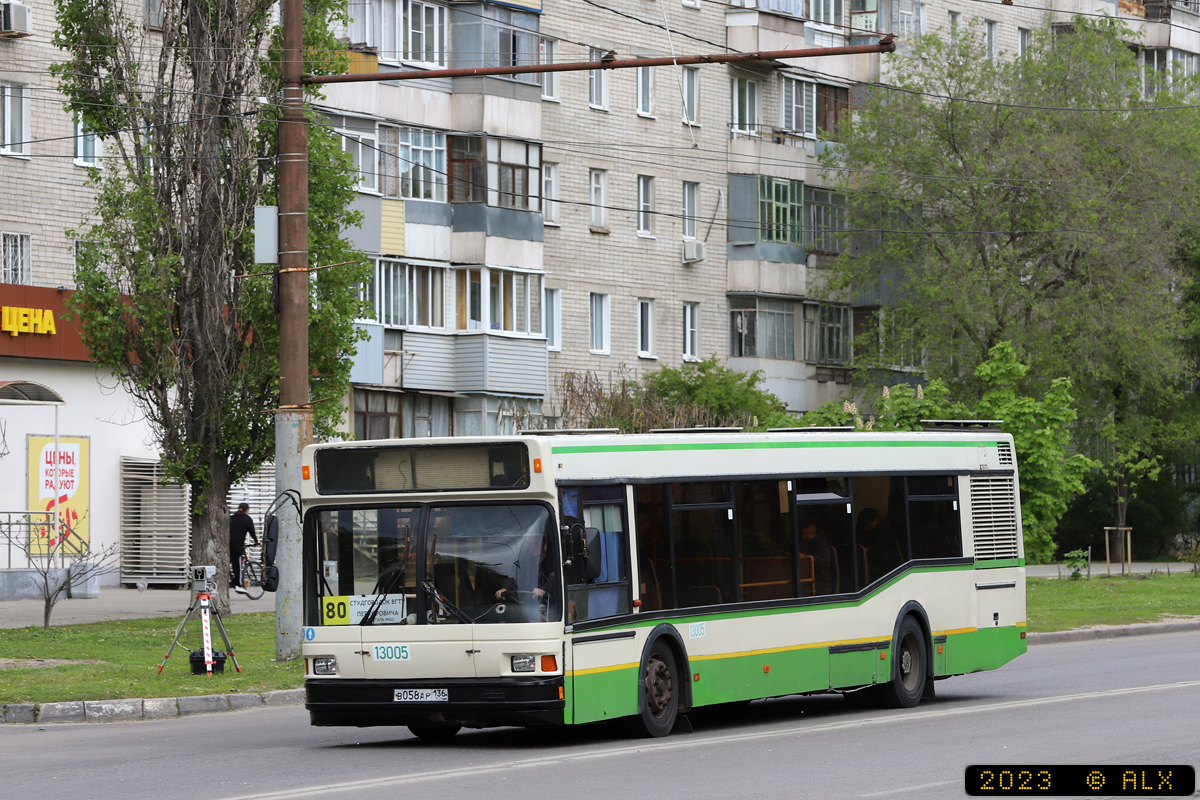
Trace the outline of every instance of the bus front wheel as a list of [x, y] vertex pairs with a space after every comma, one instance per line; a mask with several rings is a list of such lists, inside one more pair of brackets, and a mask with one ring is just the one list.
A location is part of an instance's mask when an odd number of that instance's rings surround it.
[[925, 692], [928, 663], [924, 632], [912, 616], [907, 616], [901, 624], [892, 650], [891, 681], [879, 687], [881, 698], [886, 706], [896, 708], [912, 708], [918, 704]]
[[679, 696], [678, 673], [673, 653], [663, 640], [659, 640], [647, 655], [640, 672], [642, 701], [639, 713], [641, 725], [647, 735], [658, 738], [670, 734], [675, 724], [679, 708]]

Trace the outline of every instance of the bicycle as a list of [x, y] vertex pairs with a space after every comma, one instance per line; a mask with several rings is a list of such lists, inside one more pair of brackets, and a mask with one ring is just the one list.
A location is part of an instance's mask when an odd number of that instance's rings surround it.
[[258, 563], [250, 560], [245, 556], [241, 556], [241, 572], [242, 578], [240, 587], [249, 599], [260, 599], [264, 593], [261, 568]]

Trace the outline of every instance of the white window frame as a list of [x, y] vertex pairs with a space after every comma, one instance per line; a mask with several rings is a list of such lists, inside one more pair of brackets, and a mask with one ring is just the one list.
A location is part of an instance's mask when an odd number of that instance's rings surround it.
[[654, 199], [654, 176], [637, 175], [637, 232], [640, 237], [653, 237]]
[[639, 298], [638, 302], [637, 337], [638, 358], [654, 358], [655, 342], [655, 301], [651, 298]]
[[378, 193], [378, 152], [375, 134], [348, 130], [338, 130], [341, 137], [343, 150], [351, 155], [357, 168], [359, 177], [357, 189], [364, 192]]
[[984, 33], [985, 57], [989, 60], [995, 60], [997, 56], [997, 34], [998, 30], [996, 21], [989, 20], [985, 20]]
[[810, 18], [813, 23], [836, 26], [841, 24], [842, 8], [842, 0], [810, 0]]
[[796, 76], [784, 75], [782, 79], [782, 113], [781, 126], [786, 131], [809, 138], [817, 138], [816, 105], [817, 83]]
[[[603, 69], [589, 70], [589, 107], [598, 110], [608, 111], [608, 71]], [[589, 51], [589, 62], [599, 62], [606, 52], [592, 47]]]
[[682, 321], [683, 325], [682, 356], [685, 361], [700, 361], [699, 348], [700, 303], [686, 302], [682, 306]]
[[758, 135], [760, 122], [759, 107], [759, 82], [751, 78], [740, 76], [736, 76], [731, 79], [731, 129], [733, 133], [750, 136]]
[[[0, 82], [0, 155], [19, 156], [29, 156], [30, 118], [31, 108], [29, 86], [21, 84], [8, 82]], [[20, 112], [14, 120], [14, 106]]]
[[682, 235], [685, 240], [697, 238], [700, 188], [700, 184], [696, 182], [684, 181], [682, 185], [682, 199], [681, 203], [682, 217]]
[[561, 352], [562, 348], [562, 290], [558, 288], [545, 288], [543, 311], [545, 317], [543, 329], [547, 340], [547, 349], [556, 352]]
[[593, 354], [608, 355], [610, 351], [610, 343], [611, 319], [610, 314], [611, 294], [591, 292], [589, 296], [589, 352]]
[[[377, 48], [380, 62], [392, 64], [408, 63], [433, 67], [447, 67], [449, 43], [449, 13], [447, 7], [422, 0], [351, 0], [349, 8], [350, 20], [346, 31], [352, 44], [362, 44]], [[425, 46], [426, 33], [432, 33], [435, 44], [431, 52]], [[413, 24], [414, 17], [420, 21], [419, 27]], [[419, 48], [414, 44], [419, 40]]]
[[589, 169], [589, 220], [591, 228], [606, 229], [607, 225], [607, 170], [595, 169]]
[[[74, 165], [88, 167], [97, 167], [101, 165], [100, 157], [102, 153], [102, 141], [94, 132], [90, 131], [82, 120], [76, 118], [74, 122]], [[92, 154], [88, 155], [86, 145], [90, 145]]]
[[639, 116], [653, 118], [654, 108], [654, 67], [637, 67], [636, 72], [637, 98], [637, 112]]
[[560, 182], [559, 163], [544, 162], [542, 169], [542, 206], [544, 223], [554, 225], [559, 224], [560, 208], [558, 201], [560, 197]]
[[403, 199], [415, 199], [443, 202], [447, 201], [447, 141], [444, 133], [423, 129], [380, 124], [377, 129], [377, 190], [385, 196]]
[[[557, 73], [548, 72], [540, 74], [542, 90], [541, 96], [544, 101], [559, 102]], [[542, 37], [539, 46], [539, 63], [544, 64], [551, 64], [555, 63], [558, 49], [556, 40]]]
[[682, 67], [683, 95], [683, 122], [688, 125], [698, 126], [698, 121], [700, 94], [700, 72], [699, 67]]
[[[364, 287], [365, 299], [373, 303], [374, 314], [372, 320], [388, 327], [397, 327], [431, 329], [443, 329], [447, 327], [446, 316], [447, 268], [423, 264], [414, 264], [398, 259], [374, 258], [372, 281]], [[418, 322], [418, 290], [419, 276], [423, 273], [429, 278], [422, 289], [422, 303], [426, 309], [426, 322]]]
[[0, 283], [22, 285], [31, 285], [32, 274], [31, 261], [32, 238], [29, 233], [3, 232], [0, 235]]
[[1028, 52], [1031, 42], [1031, 32], [1029, 28], [1018, 27], [1018, 57], [1024, 57]]

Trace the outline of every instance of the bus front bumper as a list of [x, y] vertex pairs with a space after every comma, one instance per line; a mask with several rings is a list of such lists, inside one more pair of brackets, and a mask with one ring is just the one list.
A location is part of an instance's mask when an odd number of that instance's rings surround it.
[[[538, 726], [563, 724], [565, 703], [561, 697], [564, 684], [562, 675], [541, 678], [445, 679], [417, 680], [308, 679], [305, 684], [306, 706], [313, 726], [401, 726], [413, 724], [449, 724], [472, 728], [500, 726]], [[395, 700], [398, 690], [447, 689], [449, 700], [421, 702]]]

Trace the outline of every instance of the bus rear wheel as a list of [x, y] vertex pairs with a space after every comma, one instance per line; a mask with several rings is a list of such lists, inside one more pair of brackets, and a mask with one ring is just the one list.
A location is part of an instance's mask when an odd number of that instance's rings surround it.
[[661, 640], [650, 649], [640, 671], [642, 700], [639, 716], [642, 728], [648, 736], [657, 738], [669, 735], [675, 724], [679, 708], [679, 687], [677, 683], [678, 675], [674, 655], [666, 644]]
[[408, 729], [415, 737], [423, 739], [440, 740], [450, 739], [460, 731], [462, 726], [442, 723], [424, 723], [422, 724], [412, 724], [408, 725]]
[[927, 678], [928, 658], [925, 642], [925, 637], [920, 625], [910, 616], [906, 616], [901, 624], [892, 650], [891, 681], [879, 687], [879, 696], [885, 706], [896, 708], [911, 708], [916, 706], [924, 695]]

